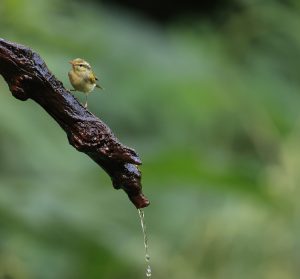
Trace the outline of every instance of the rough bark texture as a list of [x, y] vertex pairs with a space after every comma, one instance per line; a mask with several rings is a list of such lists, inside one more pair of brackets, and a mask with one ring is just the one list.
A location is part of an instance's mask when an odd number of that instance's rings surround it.
[[148, 206], [149, 202], [143, 194], [141, 190], [141, 175], [138, 165], [141, 165], [141, 161], [135, 151], [121, 144], [106, 124], [83, 107], [53, 74], [49, 70], [41, 57], [30, 49], [24, 46], [4, 40], [0, 38], [0, 73], [6, 81], [13, 96], [20, 100], [24, 101], [30, 98], [43, 107], [48, 114], [55, 120], [66, 133], [70, 144], [75, 147], [78, 151], [85, 153], [107, 172], [111, 178], [114, 188], [118, 189], [121, 188], [127, 193], [129, 198], [137, 208], [142, 208]]

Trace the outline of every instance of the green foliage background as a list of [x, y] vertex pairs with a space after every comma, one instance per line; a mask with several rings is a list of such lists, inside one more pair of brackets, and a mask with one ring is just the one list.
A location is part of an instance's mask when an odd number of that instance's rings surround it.
[[[172, 25], [162, 29], [152, 23], [118, 9], [110, 9], [81, 2], [50, 0], [0, 0], [0, 37], [30, 46], [43, 57], [51, 71], [70, 88], [67, 76], [70, 58], [82, 57], [91, 63], [105, 88], [103, 93], [93, 93], [89, 100], [90, 110], [104, 120], [124, 143], [135, 148], [143, 159], [143, 190], [153, 203], [145, 210], [152, 258], [153, 278], [223, 279], [258, 278], [286, 279], [299, 278], [300, 242], [299, 200], [300, 164], [299, 86], [300, 58], [300, 14], [298, 2], [268, 1], [241, 0], [245, 8], [232, 15], [217, 28], [211, 24], [196, 19], [182, 18]], [[123, 192], [113, 190], [108, 176], [88, 158], [68, 145], [65, 134], [41, 108], [31, 101], [21, 102], [12, 97], [4, 80], [0, 77], [0, 279], [145, 278], [143, 242], [137, 212]], [[83, 95], [77, 94], [78, 99], [83, 101]]]

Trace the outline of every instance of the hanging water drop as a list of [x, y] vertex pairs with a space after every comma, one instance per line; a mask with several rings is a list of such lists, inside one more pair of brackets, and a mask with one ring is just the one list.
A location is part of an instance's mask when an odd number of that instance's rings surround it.
[[148, 265], [146, 269], [146, 276], [147, 278], [151, 278], [152, 273], [150, 265]]

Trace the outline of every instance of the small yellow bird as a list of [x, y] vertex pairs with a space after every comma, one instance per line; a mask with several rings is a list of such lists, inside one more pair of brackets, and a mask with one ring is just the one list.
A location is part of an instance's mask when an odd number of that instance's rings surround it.
[[85, 93], [86, 98], [84, 107], [87, 108], [87, 102], [88, 94], [93, 91], [95, 87], [102, 89], [104, 89], [99, 85], [97, 83], [98, 78], [95, 75], [89, 63], [83, 59], [79, 58], [78, 58], [68, 62], [73, 66], [71, 70], [68, 74], [70, 82], [75, 90], [71, 90], [73, 91], [79, 91]]

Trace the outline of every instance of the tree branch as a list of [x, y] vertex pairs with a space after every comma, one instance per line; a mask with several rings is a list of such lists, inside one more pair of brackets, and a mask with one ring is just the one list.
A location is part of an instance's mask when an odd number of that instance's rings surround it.
[[0, 38], [0, 73], [6, 81], [13, 96], [20, 100], [24, 101], [30, 98], [43, 107], [48, 114], [55, 120], [66, 133], [70, 144], [79, 151], [85, 153], [107, 172], [111, 178], [114, 188], [118, 189], [122, 188], [127, 194], [132, 203], [138, 208], [142, 208], [148, 206], [149, 202], [143, 194], [141, 190], [141, 173], [137, 166], [142, 164], [140, 159], [134, 150], [122, 145], [114, 135], [107, 125], [84, 108], [53, 74], [49, 70], [40, 56], [27, 47], [10, 42]]

